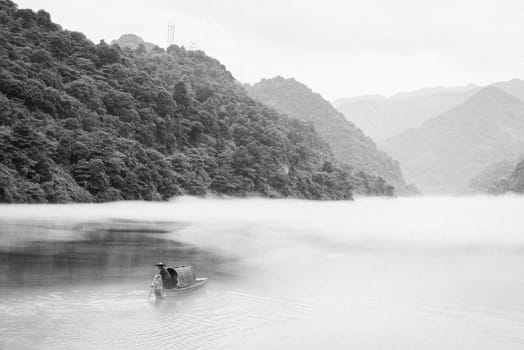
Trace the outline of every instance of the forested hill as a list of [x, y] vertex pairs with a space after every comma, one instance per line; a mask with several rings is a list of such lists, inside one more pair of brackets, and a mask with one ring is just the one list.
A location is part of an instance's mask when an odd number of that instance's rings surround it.
[[470, 187], [478, 193], [496, 194], [513, 193], [524, 193], [524, 156], [521, 156], [519, 161], [517, 163], [506, 160], [495, 163], [491, 166], [485, 169], [470, 183]]
[[510, 176], [508, 180], [506, 191], [508, 191], [516, 193], [524, 193], [524, 158], [517, 163], [517, 164], [515, 168]]
[[250, 96], [294, 118], [313, 123], [316, 129], [324, 140], [329, 144], [337, 160], [350, 165], [355, 169], [378, 175], [394, 186], [397, 194], [412, 194], [417, 192], [415, 186], [406, 186], [399, 164], [377, 148], [374, 142], [352, 123], [346, 120], [344, 116], [332, 107], [330, 103], [306, 86], [293, 79], [287, 79], [280, 77], [265, 79], [251, 86], [246, 87]]
[[82, 33], [62, 30], [45, 11], [20, 10], [11, 1], [0, 1], [0, 202], [40, 202], [103, 201], [127, 199], [159, 200], [182, 194], [200, 195], [213, 192], [234, 195], [254, 194], [278, 197], [289, 196], [314, 199], [351, 199], [353, 187], [367, 188], [368, 193], [387, 194], [392, 190], [380, 179], [362, 174], [354, 176], [334, 164], [329, 148], [309, 125], [286, 117], [248, 97], [243, 88], [219, 62], [199, 51], [189, 51], [174, 45], [165, 50], [156, 47], [149, 51], [140, 46], [134, 51], [104, 44], [93, 45]]

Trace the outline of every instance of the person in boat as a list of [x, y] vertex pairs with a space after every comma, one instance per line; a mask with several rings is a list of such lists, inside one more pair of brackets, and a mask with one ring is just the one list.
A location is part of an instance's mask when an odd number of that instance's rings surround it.
[[165, 266], [166, 265], [161, 262], [158, 263], [154, 265], [159, 268], [159, 273], [161, 277], [164, 288], [167, 288], [169, 285], [170, 287], [171, 277], [170, 273], [166, 270]]

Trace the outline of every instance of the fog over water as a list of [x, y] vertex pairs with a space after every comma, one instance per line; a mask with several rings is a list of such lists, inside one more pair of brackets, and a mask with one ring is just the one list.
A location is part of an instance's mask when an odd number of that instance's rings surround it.
[[[431, 197], [384, 199], [357, 198], [354, 202], [322, 202], [293, 200], [181, 198], [167, 203], [124, 202], [107, 204], [19, 205], [0, 206], [0, 348], [13, 349], [252, 349], [523, 349], [524, 342], [524, 197]], [[158, 259], [170, 264], [192, 264], [200, 276], [210, 277], [208, 286], [195, 294], [157, 304], [147, 303], [149, 287]]]

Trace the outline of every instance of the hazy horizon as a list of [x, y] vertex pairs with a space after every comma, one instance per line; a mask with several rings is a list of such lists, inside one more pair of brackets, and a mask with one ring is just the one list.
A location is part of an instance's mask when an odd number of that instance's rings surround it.
[[[74, 2], [43, 0], [19, 0], [19, 8], [44, 9], [52, 14], [52, 19], [67, 29], [84, 32], [95, 43], [102, 39], [108, 42], [127, 33], [139, 35], [145, 40], [165, 47], [167, 42], [167, 24], [175, 24], [175, 42], [179, 45], [197, 48], [218, 59], [242, 82], [252, 83], [279, 75], [294, 78], [306, 84], [329, 100], [372, 94], [381, 94], [388, 97], [397, 93], [428, 87], [444, 86], [483, 85], [520, 77], [521, 62], [524, 55], [524, 38], [518, 35], [524, 30], [524, 24], [520, 20], [524, 11], [524, 5], [510, 0], [477, 2], [469, 1], [451, 5], [446, 1], [437, 3], [403, 0], [393, 5], [381, 0], [357, 4], [331, 0], [323, 3], [290, 1], [284, 4], [274, 1], [229, 1], [226, 6], [206, 0], [190, 2], [132, 0], [122, 4], [113, 0], [104, 1], [102, 11], [98, 2]], [[466, 17], [468, 26], [463, 25]]]

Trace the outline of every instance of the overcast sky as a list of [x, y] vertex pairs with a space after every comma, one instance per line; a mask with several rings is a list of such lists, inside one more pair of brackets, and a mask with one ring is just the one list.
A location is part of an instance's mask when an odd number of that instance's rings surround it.
[[359, 0], [322, 0], [317, 1], [295, 0], [93, 0], [89, 1], [53, 0], [17, 0], [20, 8], [44, 9], [51, 13], [52, 19], [67, 29], [84, 32], [94, 42], [104, 39], [109, 42], [124, 33], [134, 33], [165, 48], [167, 41], [167, 25], [171, 22], [175, 24], [175, 43], [188, 47], [193, 45], [223, 62], [238, 80], [252, 83], [264, 78], [278, 75], [297, 78], [328, 99], [378, 93], [386, 95], [424, 87], [463, 85], [470, 83], [485, 84], [500, 80], [524, 77], [524, 0]]

